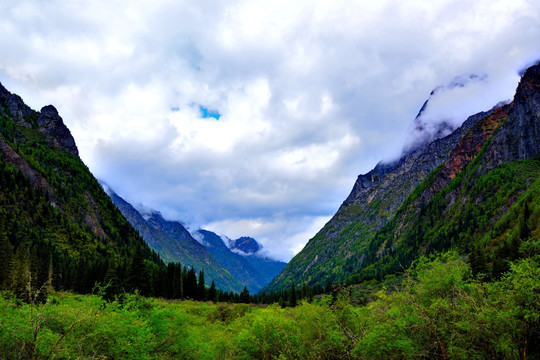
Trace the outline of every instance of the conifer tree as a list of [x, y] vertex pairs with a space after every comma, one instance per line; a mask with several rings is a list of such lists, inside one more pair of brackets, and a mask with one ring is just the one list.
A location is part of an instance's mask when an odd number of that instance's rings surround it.
[[192, 267], [187, 273], [186, 279], [184, 283], [184, 297], [194, 299], [196, 299], [197, 295], [197, 280], [195, 271]]
[[206, 292], [204, 276], [204, 270], [200, 270], [199, 275], [197, 287], [197, 296], [198, 300], [205, 301], [206, 299]]
[[249, 303], [250, 301], [250, 297], [249, 290], [248, 292], [246, 285], [240, 294], [239, 299], [240, 304], [241, 303]]
[[105, 300], [112, 301], [114, 300], [116, 296], [120, 295], [121, 291], [120, 281], [117, 274], [117, 269], [113, 261], [110, 261], [107, 270], [104, 280], [105, 292], [103, 296]]
[[136, 289], [140, 290], [141, 295], [150, 295], [151, 291], [150, 284], [150, 277], [148, 269], [144, 260], [143, 248], [141, 244], [140, 246], [136, 246], [134, 254], [128, 270], [128, 287], [129, 291], [133, 291]]
[[292, 307], [296, 307], [297, 303], [297, 298], [295, 286], [294, 281], [291, 285], [291, 286], [289, 294], [289, 306]]
[[207, 298], [209, 300], [215, 303], [217, 303], [218, 302], [217, 293], [215, 285], [214, 280], [212, 280], [211, 285], [208, 291]]
[[87, 279], [88, 268], [86, 258], [82, 256], [78, 261], [75, 273], [73, 280], [73, 290], [81, 294], [85, 294], [89, 292], [88, 288]]
[[174, 267], [173, 274], [173, 298], [175, 299], [179, 299], [183, 297], [184, 295], [183, 282], [184, 280], [182, 272], [182, 267], [180, 263], [176, 263], [178, 264], [174, 264], [173, 269]]

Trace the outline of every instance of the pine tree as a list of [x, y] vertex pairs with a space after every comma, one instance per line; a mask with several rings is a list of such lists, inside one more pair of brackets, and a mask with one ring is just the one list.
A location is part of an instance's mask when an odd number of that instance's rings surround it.
[[200, 270], [199, 275], [197, 287], [197, 296], [198, 300], [203, 301], [207, 300], [206, 299], [206, 292], [204, 276], [204, 270]]
[[289, 306], [292, 307], [296, 307], [297, 303], [297, 298], [295, 286], [294, 281], [291, 285], [291, 286], [289, 294]]
[[184, 297], [184, 293], [183, 284], [184, 279], [182, 271], [182, 267], [180, 263], [176, 264], [174, 264], [173, 279], [173, 298], [175, 299], [179, 299], [183, 297]]
[[211, 285], [208, 291], [207, 299], [215, 303], [217, 303], [218, 302], [217, 293], [215, 285], [214, 280], [212, 280]]
[[241, 303], [249, 303], [250, 301], [250, 297], [249, 290], [248, 292], [246, 285], [240, 294], [239, 299], [240, 304]]
[[150, 277], [149, 270], [146, 265], [144, 258], [143, 248], [141, 244], [135, 248], [132, 260], [128, 269], [128, 287], [129, 291], [133, 291], [137, 289], [140, 291], [141, 295], [150, 295], [151, 291], [150, 282]]
[[87, 280], [88, 270], [87, 262], [85, 257], [81, 257], [78, 261], [73, 279], [73, 284], [72, 289], [79, 293], [84, 294], [89, 292]]
[[184, 283], [184, 297], [194, 299], [198, 298], [197, 297], [197, 282], [196, 273], [195, 271], [192, 267], [187, 273], [186, 279]]
[[163, 296], [166, 298], [171, 299], [175, 298], [173, 293], [174, 285], [175, 278], [176, 264], [172, 263], [168, 263], [167, 266], [166, 270], [164, 286], [163, 291]]
[[103, 298], [108, 301], [113, 301], [116, 297], [116, 296], [120, 295], [121, 291], [120, 281], [117, 274], [117, 269], [112, 260], [109, 263], [105, 277], [104, 282], [105, 288], [105, 292]]

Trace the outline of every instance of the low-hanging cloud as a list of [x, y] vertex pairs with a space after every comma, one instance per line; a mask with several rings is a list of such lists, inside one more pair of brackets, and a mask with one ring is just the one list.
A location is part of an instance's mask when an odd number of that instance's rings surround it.
[[[440, 117], [451, 119], [454, 127], [470, 113], [488, 109], [498, 102], [511, 98], [518, 80], [518, 71], [540, 57], [540, 4], [531, 0], [458, 2], [447, 0], [434, 2], [389, 0], [373, 2], [327, 1], [186, 1], [98, 0], [90, 2], [7, 0], [0, 4], [3, 20], [0, 26], [0, 81], [37, 109], [50, 102], [56, 106], [74, 135], [82, 158], [94, 173], [128, 201], [160, 210], [168, 219], [180, 220], [194, 228], [201, 226], [232, 237], [253, 236], [263, 243], [267, 252], [288, 261], [333, 214], [349, 192], [358, 173], [369, 171], [379, 160], [400, 154], [414, 118], [432, 90], [462, 74], [478, 74], [482, 79], [432, 98], [425, 124], [435, 124]], [[219, 119], [205, 117], [199, 106], [219, 114]]]

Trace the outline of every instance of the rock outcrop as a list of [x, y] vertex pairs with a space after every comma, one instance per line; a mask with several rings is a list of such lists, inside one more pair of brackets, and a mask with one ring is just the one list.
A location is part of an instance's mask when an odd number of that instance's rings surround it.
[[53, 105], [49, 105], [42, 108], [39, 116], [37, 122], [40, 131], [45, 135], [48, 142], [60, 148], [64, 149], [73, 155], [78, 156], [78, 150], [74, 140], [69, 129], [68, 129], [59, 115], [57, 110]]
[[44, 135], [48, 143], [57, 147], [65, 150], [71, 154], [78, 157], [78, 150], [74, 139], [70, 131], [64, 123], [57, 110], [54, 106], [50, 105], [43, 107], [40, 112], [36, 112], [26, 105], [18, 95], [10, 93], [0, 82], [0, 104], [2, 104], [5, 110], [17, 124], [26, 127], [37, 127], [39, 131]]

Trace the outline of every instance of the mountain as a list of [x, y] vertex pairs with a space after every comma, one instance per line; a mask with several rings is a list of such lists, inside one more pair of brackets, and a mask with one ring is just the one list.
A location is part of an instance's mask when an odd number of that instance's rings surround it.
[[267, 284], [285, 267], [286, 263], [270, 259], [263, 256], [258, 252], [263, 248], [254, 238], [244, 237], [234, 240], [227, 239], [230, 249], [226, 244], [222, 238], [213, 232], [200, 229], [193, 234], [201, 243], [217, 260], [221, 264], [252, 293], [256, 293]]
[[228, 239], [228, 244], [231, 250], [231, 251], [243, 256], [246, 261], [255, 269], [257, 269], [263, 278], [266, 285], [275, 278], [283, 269], [288, 264], [284, 262], [272, 259], [264, 255], [263, 246], [254, 239], [253, 238], [244, 236], [234, 240]]
[[152, 211], [142, 214], [105, 184], [102, 185], [114, 203], [130, 223], [139, 233], [151, 248], [157, 252], [167, 262], [175, 262], [195, 269], [198, 271], [203, 270], [205, 275], [206, 280], [209, 284], [213, 279], [217, 288], [227, 291], [241, 292], [245, 284], [239, 280], [218, 262], [207, 249], [194, 239], [181, 223], [174, 221], [165, 220], [158, 211]]
[[244, 237], [231, 242], [231, 250], [221, 237], [211, 231], [199, 230], [193, 233], [195, 239], [180, 222], [165, 220], [158, 211], [152, 210], [139, 211], [113, 191], [109, 186], [102, 182], [103, 187], [114, 203], [130, 223], [146, 241], [150, 248], [157, 252], [166, 262], [175, 262], [204, 271], [207, 283], [214, 280], [217, 288], [226, 291], [240, 292], [245, 287], [252, 293], [256, 293], [273, 279], [284, 267], [285, 263], [266, 258], [258, 253], [263, 247], [255, 239]]
[[34, 289], [38, 289], [52, 277], [52, 285], [58, 289], [70, 289], [83, 293], [90, 292], [97, 281], [103, 283], [107, 274], [123, 277], [124, 282], [115, 284], [129, 290], [140, 288], [141, 292], [150, 293], [151, 284], [149, 276], [152, 271], [165, 267], [157, 254], [150, 249], [117, 209], [79, 157], [75, 141], [55, 107], [49, 104], [37, 112], [28, 107], [19, 96], [11, 93], [0, 84], [0, 284], [10, 288], [19, 296], [27, 299], [28, 283]]
[[260, 244], [254, 239], [250, 237], [244, 237], [239, 238], [235, 240], [229, 240], [229, 245], [232, 250], [237, 250], [245, 255], [254, 254], [262, 250], [262, 245]]
[[420, 255], [453, 248], [468, 256], [475, 273], [483, 273], [488, 277], [498, 278], [506, 269], [508, 261], [517, 256], [520, 243], [527, 238], [540, 236], [540, 125], [540, 66], [528, 68], [520, 81], [513, 102], [472, 116], [450, 134], [405, 152], [399, 160], [389, 163], [379, 163], [371, 172], [359, 176], [350, 194], [330, 221], [310, 240], [306, 246], [267, 287], [265, 291], [287, 289], [291, 283], [319, 286], [339, 282], [356, 283], [368, 280], [379, 280], [390, 274], [402, 272]]

